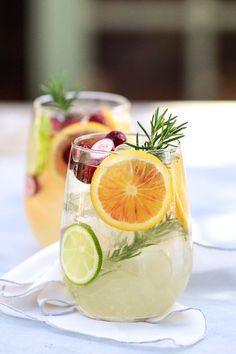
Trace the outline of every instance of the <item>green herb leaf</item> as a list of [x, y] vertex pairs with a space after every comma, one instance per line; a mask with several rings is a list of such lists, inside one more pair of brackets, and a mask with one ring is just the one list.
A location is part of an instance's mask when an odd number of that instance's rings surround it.
[[45, 85], [41, 85], [41, 90], [44, 94], [48, 94], [52, 96], [54, 104], [60, 109], [64, 111], [67, 111], [71, 106], [75, 100], [77, 96], [77, 92], [72, 93], [72, 96], [68, 97], [67, 92], [65, 88], [64, 83], [61, 79], [52, 79]]
[[140, 233], [135, 231], [135, 236], [133, 242], [130, 244], [128, 244], [126, 239], [123, 240], [108, 254], [107, 261], [114, 262], [118, 262], [132, 258], [137, 256], [141, 254], [143, 249], [157, 244], [168, 239], [173, 238], [173, 234], [171, 235], [172, 232], [175, 232], [175, 235], [178, 236], [182, 235], [185, 236], [185, 232], [176, 219], [170, 216], [167, 216], [166, 219], [159, 224], [155, 227], [145, 232]]
[[183, 130], [187, 128], [187, 121], [179, 125], [176, 125], [177, 120], [177, 116], [173, 116], [170, 114], [168, 118], [165, 117], [168, 110], [167, 108], [163, 113], [159, 113], [159, 108], [157, 108], [153, 115], [150, 123], [151, 127], [150, 135], [140, 122], [137, 123], [143, 132], [147, 139], [142, 145], [139, 144], [140, 138], [139, 140], [139, 135], [137, 132], [136, 139], [136, 144], [126, 143], [128, 145], [133, 148], [137, 150], [154, 150], [165, 149], [170, 146], [174, 147], [177, 145], [172, 143], [178, 141], [183, 137], [184, 137]]

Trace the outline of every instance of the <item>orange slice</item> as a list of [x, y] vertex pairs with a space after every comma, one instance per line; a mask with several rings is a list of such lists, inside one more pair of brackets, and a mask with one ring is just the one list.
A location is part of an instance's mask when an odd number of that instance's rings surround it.
[[107, 125], [111, 130], [115, 130], [117, 128], [115, 120], [111, 111], [108, 107], [104, 106], [101, 109], [101, 111], [107, 123]]
[[52, 143], [52, 157], [53, 161], [52, 163], [53, 167], [56, 171], [61, 177], [65, 178], [67, 170], [67, 165], [68, 163], [67, 158], [71, 143], [75, 138], [85, 134], [100, 132], [104, 132], [106, 133], [110, 131], [108, 127], [102, 124], [94, 122], [84, 122], [82, 123], [76, 123], [68, 126], [62, 130], [53, 138]]
[[139, 231], [146, 230], [156, 225], [163, 219], [170, 207], [172, 192], [171, 177], [168, 170], [162, 162], [156, 157], [146, 152], [131, 150], [126, 150], [111, 155], [103, 160], [95, 172], [92, 180], [90, 192], [93, 205], [97, 213], [104, 222], [120, 230], [131, 231]]
[[185, 174], [182, 158], [178, 158], [173, 164], [171, 167], [171, 171], [173, 183], [173, 187], [174, 191], [176, 204], [175, 205], [175, 213], [177, 218], [181, 224], [184, 228], [184, 229], [188, 229], [189, 225], [189, 217], [190, 213], [188, 200], [187, 195], [186, 183]]

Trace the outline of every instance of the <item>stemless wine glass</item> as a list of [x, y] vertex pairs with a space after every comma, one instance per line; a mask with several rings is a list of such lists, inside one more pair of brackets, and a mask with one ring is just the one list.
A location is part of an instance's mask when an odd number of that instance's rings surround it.
[[[87, 133], [108, 131], [119, 129], [129, 132], [131, 128], [130, 107], [130, 103], [125, 97], [114, 94], [98, 92], [80, 92], [77, 96], [70, 109], [66, 112], [57, 108], [50, 95], [41, 96], [34, 101], [33, 108], [33, 119], [29, 136], [27, 162], [27, 172], [25, 202], [25, 206], [27, 218], [34, 235], [42, 245], [47, 245], [59, 239], [61, 212], [63, 201], [64, 186], [71, 141], [76, 137]], [[73, 97], [74, 93], [70, 92], [67, 97]]]
[[[65, 281], [83, 313], [92, 318], [117, 321], [133, 321], [155, 317], [160, 318], [167, 313], [185, 287], [190, 276], [192, 264], [192, 246], [190, 228], [190, 217], [187, 200], [184, 169], [180, 146], [154, 151], [137, 151], [123, 144], [113, 152], [90, 149], [97, 142], [104, 138], [105, 132], [78, 137], [72, 144], [70, 159], [67, 175], [61, 230], [61, 264], [65, 277]], [[132, 142], [135, 137], [130, 134], [127, 139]]]

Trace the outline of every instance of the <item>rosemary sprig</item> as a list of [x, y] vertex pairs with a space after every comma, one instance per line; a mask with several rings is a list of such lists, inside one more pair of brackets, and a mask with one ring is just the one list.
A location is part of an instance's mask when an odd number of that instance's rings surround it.
[[177, 116], [172, 116], [172, 114], [169, 115], [168, 118], [165, 117], [168, 110], [167, 108], [163, 113], [159, 113], [159, 108], [157, 108], [152, 117], [151, 122], [151, 130], [150, 135], [140, 122], [137, 123], [146, 137], [147, 139], [144, 144], [140, 145], [140, 137], [138, 132], [136, 135], [136, 144], [126, 143], [128, 145], [132, 147], [136, 150], [154, 150], [165, 149], [170, 146], [174, 147], [176, 146], [175, 142], [179, 140], [184, 136], [183, 131], [187, 126], [187, 121], [179, 125], [176, 125], [177, 120]]
[[72, 104], [75, 100], [77, 95], [77, 92], [71, 93], [73, 94], [69, 97], [67, 96], [67, 92], [65, 88], [63, 80], [59, 79], [50, 79], [46, 85], [41, 85], [41, 91], [45, 94], [50, 94], [52, 97], [54, 102], [53, 103], [60, 109], [64, 111], [68, 111]]
[[155, 227], [143, 233], [135, 232], [134, 241], [130, 244], [128, 244], [126, 238], [122, 241], [109, 253], [107, 257], [107, 261], [114, 262], [118, 262], [132, 258], [137, 256], [141, 254], [143, 249], [144, 248], [155, 245], [174, 236], [170, 233], [175, 232], [177, 236], [185, 234], [185, 232], [176, 219], [170, 216], [167, 216], [166, 220], [163, 221]]

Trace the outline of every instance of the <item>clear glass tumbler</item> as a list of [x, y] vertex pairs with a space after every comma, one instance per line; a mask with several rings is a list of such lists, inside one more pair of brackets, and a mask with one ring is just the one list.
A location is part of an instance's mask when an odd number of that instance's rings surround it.
[[[129, 132], [131, 128], [130, 107], [129, 101], [122, 96], [114, 94], [98, 92], [80, 92], [70, 109], [66, 112], [61, 110], [56, 107], [50, 95], [42, 96], [36, 99], [33, 104], [33, 118], [29, 134], [26, 179], [25, 206], [28, 221], [34, 235], [41, 244], [45, 246], [59, 239], [60, 229], [61, 212], [63, 201], [64, 185], [71, 143], [75, 137], [88, 133], [109, 131], [114, 130], [121, 130]], [[68, 93], [69, 98], [74, 93]]]
[[[92, 318], [117, 321], [135, 321], [165, 315], [185, 288], [191, 274], [192, 260], [192, 247], [190, 227], [190, 215], [186, 192], [185, 175], [180, 145], [163, 150], [143, 152], [136, 151], [123, 145], [115, 151], [110, 152], [92, 149], [88, 147], [105, 137], [105, 132], [78, 137], [72, 144], [71, 152], [67, 175], [61, 230], [61, 264], [66, 283], [83, 313]], [[135, 137], [130, 134], [127, 139], [133, 142]]]

